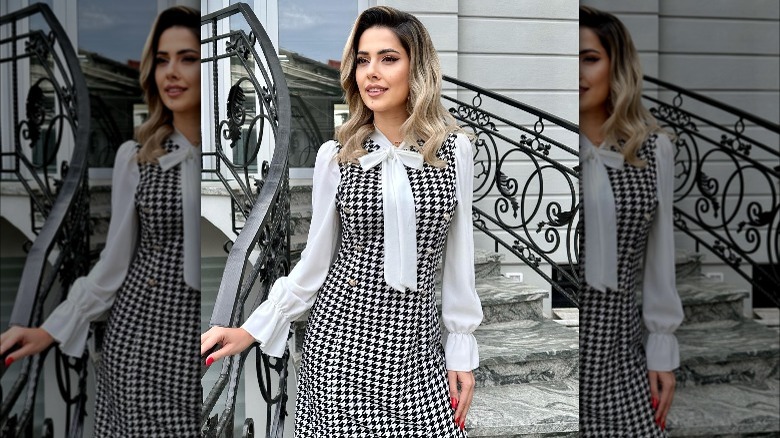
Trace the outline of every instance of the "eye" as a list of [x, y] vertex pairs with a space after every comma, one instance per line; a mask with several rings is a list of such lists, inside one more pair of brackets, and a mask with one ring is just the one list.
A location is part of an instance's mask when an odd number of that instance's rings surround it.
[[386, 56], [381, 60], [384, 62], [388, 63], [392, 63], [399, 60], [399, 58], [398, 57], [390, 56]]
[[183, 58], [183, 61], [190, 63], [193, 63], [199, 61], [199, 58], [192, 56], [188, 56]]
[[598, 62], [600, 59], [599, 57], [589, 56], [585, 56], [587, 57], [583, 58], [583, 62], [590, 63]]
[[360, 58], [357, 58], [357, 63], [358, 65], [367, 63], [369, 62], [368, 59], [362, 57], [358, 57]]
[[155, 60], [155, 64], [158, 65], [164, 64], [168, 62], [168, 60], [167, 58], [157, 57]]

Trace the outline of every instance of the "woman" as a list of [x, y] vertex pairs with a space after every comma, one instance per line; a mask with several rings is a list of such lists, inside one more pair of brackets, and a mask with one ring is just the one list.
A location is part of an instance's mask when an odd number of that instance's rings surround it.
[[[212, 328], [202, 336], [202, 354], [221, 343], [222, 347], [208, 356], [207, 363], [242, 351], [257, 341], [266, 353], [279, 358], [284, 352], [290, 324], [313, 305], [305, 338], [296, 405], [296, 436], [463, 437], [474, 384], [472, 370], [478, 366], [478, 354], [473, 332], [482, 320], [481, 304], [475, 291], [471, 215], [473, 161], [471, 144], [440, 103], [441, 75], [438, 58], [427, 31], [416, 17], [387, 7], [369, 8], [358, 17], [344, 50], [340, 78], [352, 116], [337, 133], [338, 141], [328, 141], [318, 151], [313, 180], [313, 215], [306, 248], [290, 275], [275, 281], [268, 298], [240, 328]], [[445, 348], [442, 344], [434, 290], [435, 270], [443, 256], [442, 315], [449, 333]]]
[[16, 344], [21, 347], [7, 356], [6, 364], [43, 350], [56, 341], [65, 354], [78, 357], [83, 354], [90, 322], [110, 309], [98, 377], [94, 437], [138, 436], [151, 437], [197, 436], [201, 396], [197, 338], [200, 314], [199, 225], [200, 164], [199, 160], [200, 130], [200, 12], [184, 7], [166, 9], [157, 17], [143, 51], [140, 80], [149, 112], [148, 119], [137, 130], [137, 141], [129, 141], [119, 146], [113, 171], [112, 213], [105, 247], [99, 260], [88, 275], [75, 281], [66, 300], [57, 307], [40, 328], [12, 327], [2, 335], [0, 355]]
[[[665, 437], [666, 420], [675, 388], [674, 369], [679, 366], [678, 344], [673, 333], [683, 319], [683, 311], [675, 285], [673, 226], [672, 221], [674, 150], [669, 138], [663, 134], [652, 116], [641, 104], [642, 75], [638, 56], [627, 30], [616, 17], [588, 7], [580, 7], [580, 150], [583, 169], [584, 242], [580, 255], [585, 271], [585, 284], [581, 294], [580, 351], [580, 421], [582, 436], [624, 436]], [[636, 283], [642, 259], [644, 263], [642, 317], [649, 334], [643, 349], [641, 324], [636, 302]]]

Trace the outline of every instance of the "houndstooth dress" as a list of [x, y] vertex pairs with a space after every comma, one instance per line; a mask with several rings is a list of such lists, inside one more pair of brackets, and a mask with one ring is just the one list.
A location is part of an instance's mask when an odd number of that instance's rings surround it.
[[[296, 404], [295, 436], [303, 438], [374, 437], [434, 438], [467, 436], [454, 424], [454, 411], [450, 404], [446, 367], [434, 291], [436, 266], [442, 258], [444, 245], [456, 205], [454, 153], [456, 135], [451, 135], [439, 150], [438, 156], [448, 164], [445, 168], [438, 168], [425, 164], [422, 170], [407, 169], [416, 207], [418, 262], [418, 291], [400, 292], [389, 287], [383, 277], [383, 211], [380, 166], [365, 171], [357, 164], [339, 164], [341, 179], [336, 196], [336, 207], [342, 223], [341, 247], [312, 308], [305, 337]], [[363, 146], [370, 153], [379, 147], [369, 138]]]
[[[640, 148], [637, 156], [648, 163], [643, 169], [627, 164], [621, 169], [607, 168], [616, 206], [617, 232], [618, 290], [599, 291], [586, 284], [580, 294], [580, 432], [582, 437], [667, 437], [666, 433], [655, 423], [650, 393], [646, 358], [643, 342], [642, 320], [637, 304], [636, 288], [637, 278], [645, 252], [649, 233], [657, 208], [656, 135], [651, 135]], [[580, 268], [585, 265], [587, 241], [580, 250]], [[584, 227], [584, 218], [579, 225]]]
[[[185, 284], [183, 277], [184, 256], [183, 217], [180, 166], [164, 171], [156, 164], [139, 164], [140, 177], [135, 195], [135, 202], [140, 228], [137, 252], [111, 310], [103, 344], [102, 363], [97, 376], [96, 425], [94, 437], [197, 437], [201, 398], [198, 336], [200, 332], [200, 292]], [[169, 140], [164, 144], [168, 152], [178, 149], [179, 145]]]

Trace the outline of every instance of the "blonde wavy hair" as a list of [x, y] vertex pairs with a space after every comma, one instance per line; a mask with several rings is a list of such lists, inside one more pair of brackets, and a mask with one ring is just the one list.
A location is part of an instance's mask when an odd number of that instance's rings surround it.
[[162, 143], [174, 132], [173, 121], [173, 113], [163, 104], [155, 79], [156, 57], [160, 37], [164, 31], [172, 27], [180, 26], [191, 30], [199, 41], [200, 13], [194, 9], [182, 6], [176, 6], [165, 10], [157, 16], [145, 44], [140, 65], [140, 84], [149, 113], [145, 122], [136, 129], [136, 140], [141, 146], [138, 156], [139, 163], [155, 163], [159, 157], [166, 153]]
[[[358, 44], [364, 31], [373, 27], [384, 27], [390, 29], [399, 39], [410, 58], [409, 93], [406, 109], [410, 117], [400, 126], [404, 142], [417, 147], [426, 162], [439, 168], [446, 164], [435, 155], [450, 133], [461, 130], [452, 116], [441, 103], [442, 74], [439, 59], [428, 32], [420, 21], [411, 14], [386, 6], [377, 6], [365, 10], [357, 18], [343, 52], [340, 74], [340, 80], [351, 116], [336, 132], [336, 138], [343, 146], [338, 155], [339, 162], [357, 162], [357, 158], [367, 153], [362, 144], [374, 132], [373, 113], [362, 100], [355, 76]], [[421, 140], [425, 143], [421, 147], [417, 140]]]
[[598, 37], [601, 44], [605, 49], [610, 61], [610, 89], [607, 105], [609, 116], [602, 128], [606, 143], [623, 154], [627, 162], [637, 167], [644, 167], [646, 162], [638, 158], [637, 153], [646, 138], [652, 133], [662, 131], [655, 118], [641, 103], [643, 76], [639, 57], [629, 32], [620, 20], [613, 15], [591, 7], [580, 6], [579, 17], [579, 25], [592, 30]]

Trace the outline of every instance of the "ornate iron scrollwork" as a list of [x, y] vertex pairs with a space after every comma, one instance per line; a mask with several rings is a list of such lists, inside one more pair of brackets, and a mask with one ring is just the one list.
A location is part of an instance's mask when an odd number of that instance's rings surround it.
[[[453, 103], [449, 111], [474, 137], [474, 193], [473, 222], [476, 228], [494, 240], [497, 249], [501, 246], [533, 269], [551, 285], [552, 289], [564, 295], [572, 304], [577, 305], [577, 290], [579, 283], [576, 269], [578, 236], [574, 225], [579, 207], [577, 198], [579, 170], [560, 163], [567, 158], [578, 163], [578, 152], [563, 141], [545, 133], [547, 126], [561, 127], [564, 132], [578, 133], [577, 127], [571, 123], [529, 106], [456, 79], [445, 77], [444, 80], [474, 94], [469, 102], [445, 95], [444, 99]], [[535, 120], [531, 128], [484, 108], [482, 103], [489, 98], [491, 108], [500, 108], [504, 112], [522, 112], [533, 116]], [[530, 173], [519, 174], [517, 170], [518, 163], [530, 164]], [[556, 181], [565, 193], [550, 193], [549, 185]], [[554, 280], [550, 274], [550, 268], [559, 272], [561, 280]], [[492, 214], [487, 211], [492, 202]]]
[[[773, 303], [780, 306], [777, 289], [760, 284], [757, 278], [764, 277], [774, 284], [780, 284], [780, 262], [778, 221], [780, 216], [780, 166], [775, 167], [780, 158], [780, 150], [776, 147], [780, 139], [780, 125], [765, 120], [701, 95], [651, 77], [644, 80], [663, 90], [675, 93], [671, 104], [649, 95], [643, 96], [651, 112], [676, 139], [674, 223], [696, 246], [707, 250], [731, 267]], [[714, 120], [734, 120], [732, 126]], [[749, 136], [746, 129], [749, 122], [751, 130]], [[699, 114], [714, 115], [709, 118]]]
[[[203, 155], [214, 167], [204, 167], [204, 173], [221, 182], [231, 197], [233, 228], [237, 235], [235, 241], [224, 246], [229, 254], [211, 319], [211, 325], [236, 327], [242, 324], [245, 305], [252, 310], [266, 300], [272, 284], [277, 278], [288, 273], [290, 268], [288, 157], [291, 119], [290, 98], [276, 52], [256, 16], [246, 4], [240, 3], [202, 17], [202, 24], [211, 28], [211, 34], [201, 42], [211, 47], [211, 56], [202, 58], [202, 62], [212, 67], [214, 88], [214, 151], [204, 150]], [[248, 352], [224, 360], [217, 383], [210, 389], [202, 408], [202, 437], [232, 435], [235, 422], [235, 402]], [[289, 351], [280, 359], [270, 358], [254, 347], [258, 384], [266, 409], [266, 437], [282, 437], [286, 415]], [[229, 30], [221, 34], [217, 32], [218, 23], [232, 23], [244, 21], [251, 30], [248, 34], [242, 30]], [[226, 119], [220, 119], [219, 107], [222, 84], [231, 84], [226, 101]], [[254, 419], [248, 418], [242, 425], [241, 436], [252, 437], [257, 433]], [[258, 157], [262, 141], [273, 144], [273, 153], [270, 161]], [[217, 64], [221, 61], [230, 66], [230, 77], [220, 78]], [[227, 398], [222, 411], [214, 413], [219, 397]], [[230, 141], [230, 149], [223, 148], [222, 140]], [[224, 53], [219, 52], [220, 45], [224, 42]], [[255, 295], [254, 302], [247, 303], [251, 295]]]

